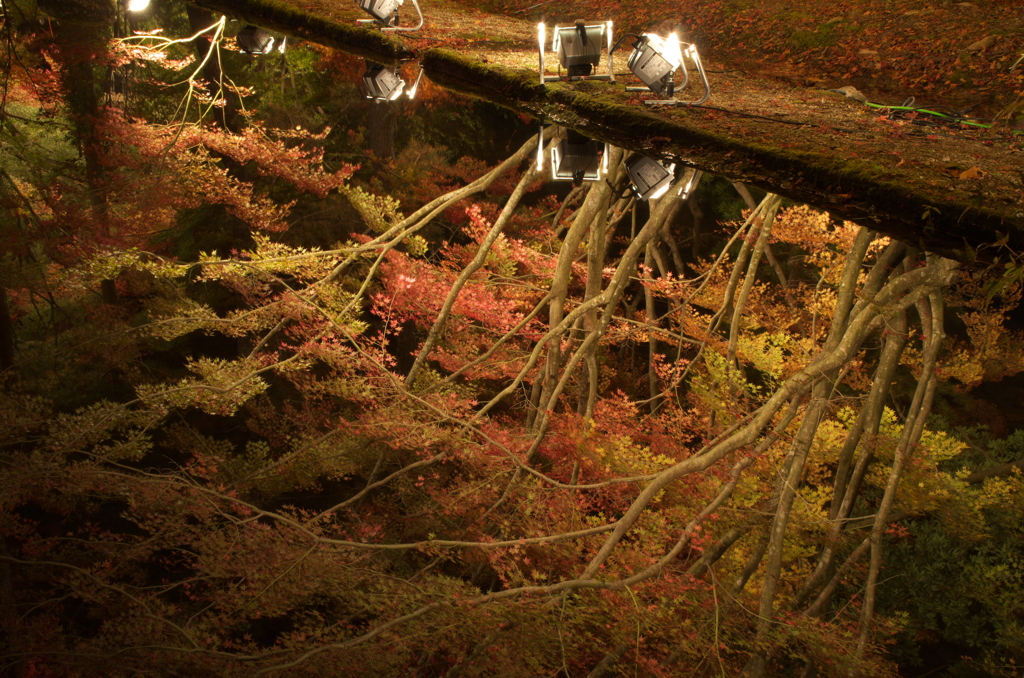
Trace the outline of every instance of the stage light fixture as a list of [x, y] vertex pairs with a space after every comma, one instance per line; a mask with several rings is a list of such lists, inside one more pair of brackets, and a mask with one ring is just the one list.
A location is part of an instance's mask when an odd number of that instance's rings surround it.
[[558, 181], [571, 181], [574, 186], [580, 186], [583, 181], [599, 181], [608, 170], [608, 149], [606, 144], [588, 138], [572, 130], [568, 130], [567, 136], [551, 147], [552, 179]]
[[[554, 26], [552, 33], [552, 51], [558, 55], [560, 68], [559, 75], [545, 76], [545, 57], [546, 27], [544, 23], [538, 23], [539, 72], [541, 84], [561, 80], [561, 68], [566, 68], [568, 79], [575, 80], [584, 78], [614, 81], [611, 55], [613, 28], [611, 21], [586, 26], [582, 21], [577, 21], [573, 26]], [[607, 74], [595, 74], [595, 68], [600, 64], [602, 47], [607, 49]]]
[[669, 191], [673, 178], [673, 173], [675, 166], [671, 165], [667, 168], [659, 162], [647, 156], [634, 153], [626, 162], [625, 167], [631, 183], [631, 188], [638, 199], [644, 201], [659, 198]]
[[274, 37], [261, 28], [250, 24], [243, 27], [236, 36], [236, 42], [240, 50], [244, 53], [256, 55], [261, 55], [269, 53], [273, 50], [275, 41]]
[[406, 82], [398, 74], [396, 69], [372, 62], [366, 61], [366, 70], [362, 77], [363, 90], [365, 97], [378, 103], [397, 100], [404, 92], [409, 99], [414, 98], [423, 75], [422, 66], [411, 88], [406, 89]]
[[674, 87], [674, 73], [682, 64], [682, 54], [677, 36], [673, 33], [666, 39], [650, 34], [644, 35], [636, 43], [627, 63], [630, 70], [649, 88], [661, 97], [672, 97]]
[[398, 27], [398, 10], [405, 0], [357, 0], [358, 6], [374, 18], [370, 20], [357, 20], [357, 24], [376, 24], [386, 31], [412, 31], [419, 30], [423, 24], [423, 16], [417, 0], [411, 0], [418, 15], [418, 24], [413, 27]]
[[[710, 87], [700, 57], [695, 45], [681, 42], [674, 32], [666, 38], [653, 34], [645, 34], [638, 39], [627, 62], [628, 67], [647, 87], [627, 87], [626, 91], [652, 91], [661, 98], [657, 100], [645, 100], [645, 104], [653, 105], [658, 104], [688, 105], [703, 104], [710, 96]], [[686, 63], [687, 59], [693, 62], [701, 78], [704, 88], [703, 95], [698, 99], [690, 101], [680, 101], [675, 98], [676, 86], [674, 80], [675, 71], [681, 67], [684, 79], [677, 89], [684, 89], [690, 81]]]

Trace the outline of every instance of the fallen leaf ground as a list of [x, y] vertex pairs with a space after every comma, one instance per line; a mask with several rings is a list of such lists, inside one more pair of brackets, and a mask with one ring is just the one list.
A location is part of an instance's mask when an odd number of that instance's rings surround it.
[[677, 27], [688, 40], [696, 42], [707, 57], [754, 74], [784, 78], [797, 84], [830, 87], [854, 85], [873, 101], [897, 105], [913, 95], [917, 104], [945, 104], [957, 109], [974, 106], [973, 115], [991, 118], [1024, 93], [1024, 61], [1011, 68], [1024, 53], [1024, 3], [1019, 0], [979, 0], [972, 2], [921, 0], [687, 0], [683, 2], [640, 2], [636, 0], [562, 0], [537, 4], [535, 0], [485, 0], [484, 5], [496, 11], [533, 20], [614, 19], [623, 30], [663, 30]]

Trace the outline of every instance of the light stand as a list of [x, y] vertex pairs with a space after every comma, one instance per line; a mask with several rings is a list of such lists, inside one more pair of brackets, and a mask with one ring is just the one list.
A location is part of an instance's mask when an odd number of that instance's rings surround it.
[[418, 24], [413, 27], [398, 27], [398, 8], [403, 4], [405, 0], [357, 0], [358, 6], [375, 18], [367, 20], [357, 20], [357, 24], [362, 25], [376, 24], [384, 31], [416, 31], [423, 27], [423, 16], [417, 0], [410, 0], [418, 13]]
[[703, 172], [688, 166], [682, 179], [679, 183], [680, 188], [677, 193], [684, 201], [691, 195], [698, 185], [703, 175]]
[[[558, 75], [545, 75], [545, 55], [546, 27], [544, 23], [538, 23], [539, 72], [540, 84], [562, 80], [561, 67], [566, 68], [568, 80], [590, 79], [614, 81], [614, 73], [612, 65], [612, 48], [613, 30], [612, 21], [586, 26], [582, 21], [578, 21], [572, 26], [561, 27], [557, 25], [553, 28], [551, 50], [558, 54], [560, 67]], [[594, 69], [601, 61], [602, 42], [606, 44], [607, 54], [607, 74], [593, 74]]]

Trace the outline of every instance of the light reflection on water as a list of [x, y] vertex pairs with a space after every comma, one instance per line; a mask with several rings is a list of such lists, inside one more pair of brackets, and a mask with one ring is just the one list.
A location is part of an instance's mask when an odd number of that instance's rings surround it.
[[[345, 162], [359, 166], [351, 182], [370, 193], [395, 198], [404, 214], [413, 211], [442, 191], [463, 185], [480, 175], [486, 168], [501, 162], [536, 133], [538, 121], [493, 104], [445, 89], [430, 80], [430, 73], [413, 60], [389, 66], [303, 40], [286, 40], [282, 34], [229, 18], [217, 58], [226, 80], [251, 92], [239, 105], [250, 119], [276, 129], [304, 128], [315, 134], [331, 129], [321, 142], [327, 170], [335, 169]], [[629, 160], [631, 182], [609, 164], [611, 146], [562, 127], [555, 142], [536, 152], [548, 181], [523, 202], [534, 205], [551, 195], [562, 201], [574, 188], [619, 176], [617, 191], [646, 200], [664, 195], [672, 185], [674, 195], [686, 197], [695, 190], [701, 176], [672, 157]], [[292, 211], [297, 227], [281, 237], [295, 244], [323, 246], [362, 227], [358, 215], [336, 198], [314, 205], [301, 200]], [[163, 25], [167, 36], [185, 38], [196, 32], [198, 11], [186, 9], [183, 3], [164, 3], [146, 19], [135, 18], [136, 29], [150, 30]], [[459, 235], [455, 223], [439, 226], [435, 235], [443, 241]], [[489, 199], [502, 204], [507, 187], [495, 186]], [[631, 156], [620, 154], [623, 162]]]

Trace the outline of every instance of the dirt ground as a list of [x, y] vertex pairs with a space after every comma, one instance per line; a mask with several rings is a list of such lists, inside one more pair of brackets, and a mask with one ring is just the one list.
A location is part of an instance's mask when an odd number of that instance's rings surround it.
[[757, 75], [784, 79], [796, 84], [828, 87], [855, 86], [874, 102], [898, 105], [913, 95], [917, 105], [945, 104], [959, 110], [973, 106], [973, 116], [994, 117], [1024, 92], [1024, 48], [1024, 3], [1019, 0], [976, 0], [970, 3], [947, 0], [696, 0], [644, 3], [637, 0], [562, 0], [537, 4], [536, 0], [485, 0], [486, 7], [533, 20], [614, 19], [621, 30], [679, 30], [685, 39], [695, 43], [707, 59]]

